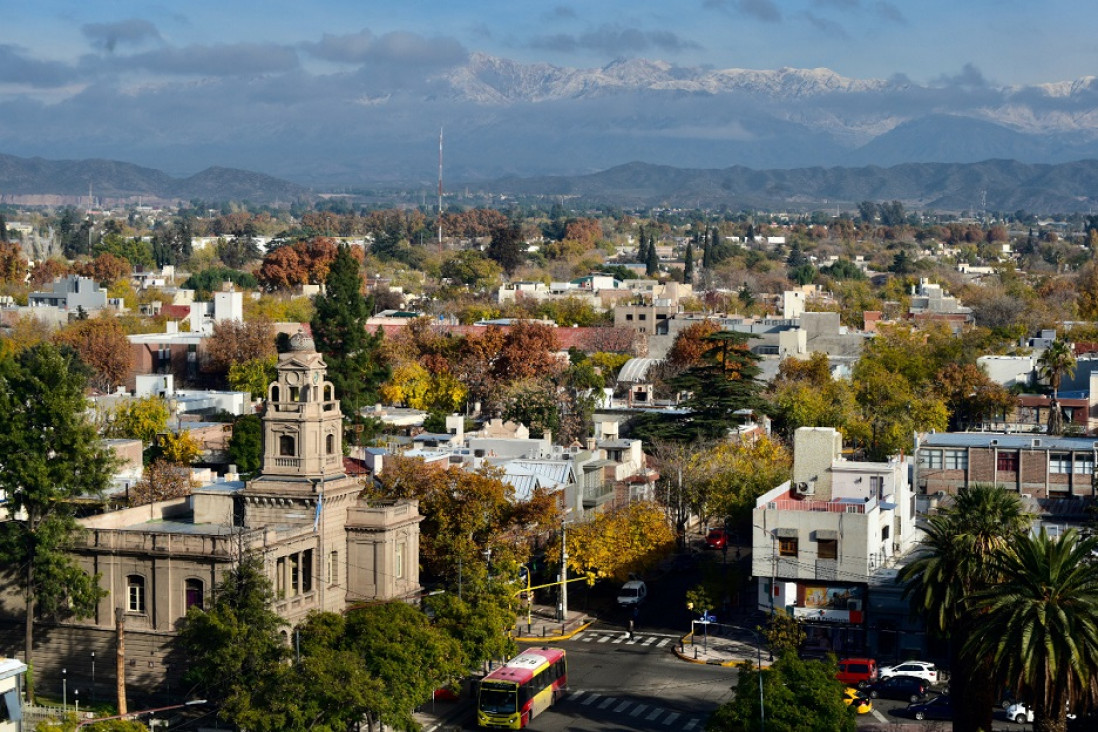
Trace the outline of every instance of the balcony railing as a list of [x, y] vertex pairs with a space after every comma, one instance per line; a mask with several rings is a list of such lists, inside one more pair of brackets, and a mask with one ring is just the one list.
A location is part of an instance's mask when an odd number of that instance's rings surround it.
[[783, 499], [768, 502], [765, 507], [772, 510], [787, 511], [802, 511], [836, 513], [845, 513], [864, 514], [868, 508], [873, 509], [877, 503], [873, 500], [867, 502], [821, 501]]

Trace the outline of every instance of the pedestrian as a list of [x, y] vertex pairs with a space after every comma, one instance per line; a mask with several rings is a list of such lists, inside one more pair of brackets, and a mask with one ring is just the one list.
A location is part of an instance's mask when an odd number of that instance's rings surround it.
[[634, 632], [635, 626], [634, 619], [630, 618], [628, 622], [628, 636], [630, 640], [634, 640]]

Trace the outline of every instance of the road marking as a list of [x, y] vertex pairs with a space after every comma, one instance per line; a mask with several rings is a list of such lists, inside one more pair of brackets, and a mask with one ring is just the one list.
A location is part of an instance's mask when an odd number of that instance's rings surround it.
[[607, 697], [600, 705], [599, 703], [598, 709], [604, 709], [616, 702], [616, 699], [612, 697]]
[[639, 716], [643, 712], [648, 709], [648, 706], [644, 704], [639, 704], [635, 710], [630, 713], [630, 716], [633, 717]]
[[651, 721], [655, 719], [661, 715], [665, 711], [661, 708], [657, 708], [646, 717], [646, 721]]
[[653, 643], [657, 638], [654, 636], [649, 636], [651, 637], [648, 637], [643, 641], [642, 645], [649, 645]]
[[670, 725], [681, 716], [679, 712], [672, 712], [663, 722], [664, 725]]
[[633, 703], [629, 701], [624, 701], [614, 709], [614, 713], [619, 713], [631, 706]]
[[603, 636], [599, 638], [597, 642], [600, 643], [605, 643], [611, 640], [611, 636], [606, 635], [608, 636]]
[[658, 648], [662, 647], [670, 642], [672, 640], [669, 638], [663, 638], [654, 646]]
[[872, 709], [871, 712], [880, 722], [885, 723], [889, 721], [881, 712], [875, 709]]
[[597, 693], [591, 693], [582, 703], [582, 705], [587, 706], [591, 704], [598, 699], [601, 698], [601, 695]]
[[596, 639], [599, 636], [592, 634], [584, 633], [577, 639], [583, 642], [590, 642]]
[[633, 638], [628, 639], [627, 644], [632, 645], [638, 644], [638, 643], [641, 639], [637, 637], [633, 637]]
[[684, 732], [688, 732], [696, 725], [698, 721], [696, 718], [693, 718], [687, 721], [683, 727]]
[[627, 639], [627, 635], [623, 635], [615, 638], [612, 642], [615, 644], [619, 644], [621, 643]]

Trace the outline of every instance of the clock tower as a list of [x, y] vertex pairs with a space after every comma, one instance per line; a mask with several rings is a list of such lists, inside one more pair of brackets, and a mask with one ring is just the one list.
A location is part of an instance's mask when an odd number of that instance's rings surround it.
[[300, 331], [290, 339], [291, 351], [281, 354], [277, 368], [277, 380], [268, 386], [268, 405], [263, 418], [264, 431], [262, 475], [274, 478], [316, 480], [332, 479], [343, 476], [342, 413], [331, 382], [326, 380], [326, 365], [310, 337]]

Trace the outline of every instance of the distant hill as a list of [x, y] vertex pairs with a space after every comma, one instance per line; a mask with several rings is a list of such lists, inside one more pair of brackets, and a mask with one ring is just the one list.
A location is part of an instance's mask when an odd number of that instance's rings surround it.
[[35, 202], [31, 199], [54, 199], [61, 203], [88, 203], [89, 191], [96, 200], [106, 203], [118, 203], [144, 201], [171, 201], [199, 199], [207, 201], [250, 201], [256, 203], [285, 203], [312, 196], [310, 190], [302, 186], [264, 174], [230, 168], [212, 167], [186, 178], [174, 178], [158, 170], [112, 160], [48, 160], [41, 158], [23, 158], [0, 154], [0, 202]]
[[497, 193], [525, 196], [569, 196], [621, 206], [649, 206], [784, 210], [810, 210], [852, 206], [861, 201], [901, 201], [909, 208], [949, 211], [974, 210], [1050, 212], [1093, 211], [1098, 205], [1098, 159], [1052, 165], [1028, 164], [1010, 160], [988, 160], [974, 163], [908, 163], [887, 167], [819, 167], [784, 170], [755, 170], [741, 166], [719, 169], [689, 169], [635, 162], [588, 175], [501, 179], [482, 187]]

